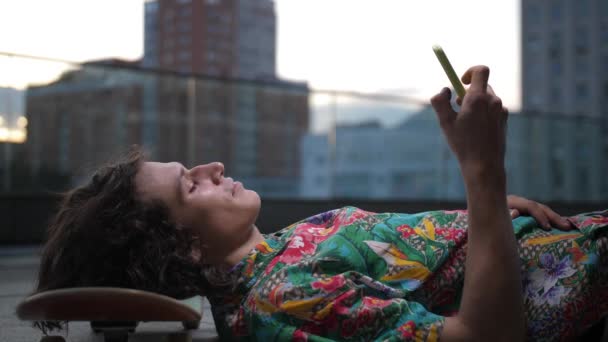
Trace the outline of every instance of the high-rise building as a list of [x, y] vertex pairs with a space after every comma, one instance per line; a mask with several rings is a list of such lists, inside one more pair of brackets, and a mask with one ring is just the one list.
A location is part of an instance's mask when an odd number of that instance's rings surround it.
[[143, 120], [143, 95], [144, 83], [142, 79], [129, 70], [112, 69], [108, 71], [107, 66], [125, 66], [133, 63], [116, 60], [104, 60], [84, 64], [81, 69], [67, 71], [55, 81], [42, 85], [30, 86], [27, 91], [26, 104], [28, 119], [28, 139], [24, 147], [23, 160], [30, 168], [33, 175], [37, 175], [41, 169], [48, 169], [58, 173], [71, 175], [75, 181], [88, 174], [94, 166], [107, 161], [131, 145], [145, 143], [142, 134], [145, 124]]
[[[332, 149], [326, 135], [307, 134], [301, 139], [301, 174], [300, 195], [306, 198], [340, 198], [464, 200], [466, 195], [458, 163], [446, 142], [432, 108], [428, 106], [395, 127], [384, 128], [379, 124], [338, 125], [336, 129], [336, 146]], [[586, 134], [586, 148], [591, 148], [598, 143], [601, 132], [590, 120], [581, 121], [549, 120], [543, 117], [510, 113], [509, 118], [505, 162], [508, 192], [541, 201], [569, 200], [574, 201], [604, 200], [607, 196], [601, 197], [599, 188], [591, 186], [597, 182], [599, 171], [592, 168], [594, 160], [592, 155], [580, 154], [576, 156], [576, 162], [571, 162], [562, 167], [556, 167], [543, 151], [568, 151], [579, 147], [575, 139], [557, 139], [549, 134], [538, 134], [539, 127], [554, 132], [556, 136], [583, 128]], [[575, 174], [581, 183], [570, 192], [554, 185], [565, 183], [569, 174]], [[565, 156], [569, 161], [574, 158]], [[585, 175], [579, 174], [584, 169]], [[335, 151], [332, 158], [331, 150]]]
[[556, 113], [561, 113], [566, 115], [608, 118], [608, 2], [604, 0], [522, 0], [522, 108], [524, 112], [534, 111]]
[[[608, 0], [522, 0], [522, 112], [529, 114], [537, 114], [538, 119], [529, 121], [530, 151], [535, 156], [527, 167], [530, 174], [536, 175], [537, 181], [544, 183], [546, 189], [551, 189], [554, 199], [573, 200], [585, 192], [590, 200], [608, 197], [608, 181], [601, 171], [607, 167], [608, 139], [599, 137], [597, 132], [606, 130], [608, 117]], [[561, 140], [569, 140], [569, 144], [563, 144]]]
[[333, 157], [330, 151], [329, 140], [326, 136], [310, 134], [304, 136], [301, 145], [301, 177], [300, 194], [306, 198], [326, 198], [389, 199], [462, 200], [465, 194], [457, 163], [442, 134], [432, 109], [428, 107], [406, 119], [395, 127], [383, 128], [377, 120], [355, 124], [337, 125]]
[[276, 60], [276, 19], [273, 0], [153, 0], [145, 2], [145, 45], [144, 66], [182, 72], [228, 77], [267, 79], [275, 78]]
[[[247, 181], [250, 186], [267, 195], [290, 196], [297, 192], [299, 169], [299, 137], [308, 130], [308, 88], [306, 84], [281, 80], [276, 76], [276, 18], [273, 0], [150, 0], [145, 3], [145, 36], [143, 66], [190, 74], [264, 81], [264, 85], [218, 82], [207, 79], [197, 80], [196, 84], [164, 77], [153, 83], [148, 90], [158, 101], [149, 101], [146, 112], [151, 117], [157, 117], [161, 122], [163, 137], [159, 137], [158, 142], [167, 141], [171, 143], [158, 145], [158, 158], [175, 158], [190, 163], [203, 160], [223, 160], [231, 175]], [[186, 121], [179, 113], [190, 111]], [[183, 102], [183, 98], [197, 99], [190, 103]]]
[[212, 161], [223, 161], [228, 175], [246, 182], [247, 186], [269, 196], [293, 196], [297, 194], [299, 167], [299, 141], [308, 129], [308, 89], [304, 84], [276, 80], [263, 86], [168, 75], [156, 76], [126, 68], [130, 63], [112, 60], [86, 63], [81, 68], [67, 72], [54, 82], [29, 88], [27, 94], [27, 109], [30, 122], [28, 139], [23, 156], [33, 175], [37, 175], [40, 170], [50, 170], [57, 173], [70, 175], [75, 182], [88, 175], [92, 167], [108, 160], [133, 144], [143, 145], [152, 159], [160, 161], [180, 161], [189, 166]]
[[[132, 144], [142, 144], [152, 159], [162, 161], [180, 161], [189, 166], [211, 161], [224, 161], [227, 174], [246, 182], [247, 186], [266, 196], [294, 196], [298, 191], [300, 137], [308, 130], [308, 87], [305, 83], [280, 80], [275, 75], [275, 28], [274, 3], [268, 0], [237, 1], [181, 0], [158, 0], [145, 2], [145, 51], [141, 65], [147, 68], [158, 68], [169, 72], [141, 72], [138, 61], [130, 62], [111, 59], [87, 63], [80, 68], [67, 73], [52, 83], [31, 87], [28, 93], [27, 104], [32, 122], [32, 137], [27, 147], [28, 160], [34, 171], [47, 168], [78, 177], [85, 175], [87, 170], [78, 165], [96, 165]], [[253, 80], [234, 81], [235, 77]], [[221, 76], [213, 79], [204, 75]]]

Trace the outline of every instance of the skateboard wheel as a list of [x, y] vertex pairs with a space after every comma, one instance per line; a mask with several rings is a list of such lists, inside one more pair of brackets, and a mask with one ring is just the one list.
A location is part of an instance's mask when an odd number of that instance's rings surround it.
[[120, 332], [104, 332], [104, 342], [128, 342], [128, 333], [124, 331]]
[[43, 336], [40, 340], [40, 342], [65, 342], [65, 339], [61, 336]]
[[119, 328], [128, 332], [131, 333], [135, 332], [136, 328], [140, 322], [137, 321], [91, 321], [90, 324], [92, 330], [96, 333], [102, 333], [109, 329], [110, 330], [115, 330]]
[[183, 321], [182, 324], [184, 328], [185, 329], [190, 330], [194, 330], [198, 329], [200, 325], [200, 321]]

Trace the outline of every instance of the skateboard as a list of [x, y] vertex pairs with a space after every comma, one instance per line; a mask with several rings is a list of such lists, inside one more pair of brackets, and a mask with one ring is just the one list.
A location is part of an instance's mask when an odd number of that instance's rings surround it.
[[[17, 307], [17, 315], [19, 319], [27, 321], [89, 321], [94, 332], [103, 334], [105, 342], [127, 342], [129, 333], [134, 332], [139, 322], [160, 321], [173, 321], [182, 322], [183, 327], [188, 330], [197, 329], [202, 318], [202, 310], [196, 310], [190, 306], [170, 297], [151, 292], [124, 288], [100, 287], [80, 287], [45, 291], [25, 298]], [[40, 341], [63, 341], [62, 337], [54, 336], [45, 336]]]

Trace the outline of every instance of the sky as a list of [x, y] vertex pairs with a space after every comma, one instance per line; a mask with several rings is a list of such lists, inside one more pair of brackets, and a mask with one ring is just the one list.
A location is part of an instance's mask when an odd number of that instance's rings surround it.
[[[487, 64], [491, 68], [490, 82], [507, 107], [513, 111], [520, 109], [520, 0], [487, 1], [483, 0], [275, 0], [278, 26], [277, 53], [277, 72], [280, 77], [294, 80], [307, 81], [312, 88], [344, 90], [401, 95], [427, 100], [449, 83], [431, 49], [433, 44], [441, 44], [458, 74], [462, 74], [468, 67], [479, 64]], [[1, 0], [0, 5], [0, 51], [80, 62], [107, 57], [134, 59], [141, 57], [143, 52], [143, 0]], [[15, 59], [0, 58], [0, 86], [24, 87], [28, 83], [51, 77], [58, 72], [60, 65], [51, 63], [21, 63]]]

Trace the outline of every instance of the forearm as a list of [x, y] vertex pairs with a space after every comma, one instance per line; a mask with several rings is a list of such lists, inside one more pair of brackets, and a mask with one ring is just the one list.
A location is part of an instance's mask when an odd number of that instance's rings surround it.
[[524, 331], [523, 304], [517, 247], [506, 202], [506, 178], [503, 167], [498, 170], [463, 170], [467, 192], [468, 218], [469, 222], [467, 252], [463, 296], [458, 317], [462, 324], [472, 329], [478, 337], [502, 337], [506, 340], [523, 339]]
[[506, 177], [504, 165], [508, 111], [488, 84], [490, 69], [485, 66], [473, 66], [462, 77], [463, 83], [470, 85], [464, 98], [459, 112], [454, 111], [450, 101], [451, 95], [449, 89], [445, 88], [431, 100], [448, 143], [459, 161], [466, 188], [469, 217], [469, 224], [464, 286], [459, 315], [446, 318], [442, 336], [443, 340], [515, 341], [524, 339], [523, 304], [517, 247], [506, 203]]

